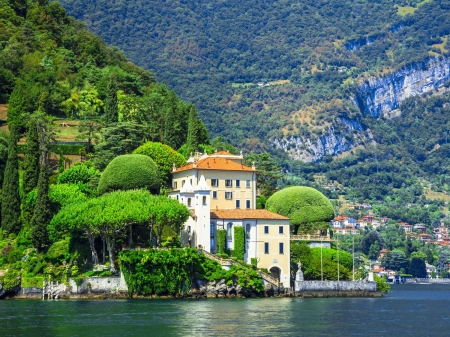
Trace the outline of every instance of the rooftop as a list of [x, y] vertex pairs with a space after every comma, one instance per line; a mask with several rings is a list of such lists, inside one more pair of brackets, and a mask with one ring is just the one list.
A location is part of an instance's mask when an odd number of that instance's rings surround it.
[[184, 166], [179, 168], [174, 169], [173, 173], [185, 171], [193, 169], [212, 170], [239, 171], [243, 171], [256, 172], [257, 170], [251, 167], [242, 164], [243, 157], [234, 155], [228, 152], [222, 151], [206, 156], [200, 157], [197, 161], [191, 162]]
[[210, 212], [211, 219], [280, 219], [289, 220], [289, 218], [267, 210], [263, 209], [217, 209]]

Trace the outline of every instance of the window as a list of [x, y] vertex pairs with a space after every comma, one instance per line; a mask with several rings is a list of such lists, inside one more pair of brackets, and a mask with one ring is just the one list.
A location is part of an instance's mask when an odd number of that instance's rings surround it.
[[266, 242], [264, 244], [264, 252], [265, 254], [269, 254], [269, 244], [270, 243]]
[[264, 226], [264, 234], [268, 234], [269, 232], [269, 226]]
[[284, 227], [283, 226], [279, 226], [279, 234], [283, 234], [284, 232]]
[[236, 187], [240, 187], [240, 180], [238, 179], [236, 179], [236, 183], [235, 181]]
[[192, 187], [192, 179], [190, 179], [190, 183]]
[[251, 208], [251, 201], [250, 200], [246, 200], [246, 207], [247, 209]]
[[227, 239], [231, 241], [232, 239], [232, 224], [231, 222], [227, 224]]
[[187, 206], [190, 207], [191, 207], [191, 198], [188, 198], [187, 201]]
[[236, 200], [236, 208], [240, 208], [240, 200]]
[[251, 226], [250, 224], [246, 224], [246, 226], [245, 235], [247, 240], [250, 240], [250, 232]]
[[232, 199], [232, 192], [225, 192], [225, 199]]
[[279, 243], [279, 254], [284, 254], [284, 243]]
[[217, 191], [213, 191], [212, 193], [212, 197], [213, 199], [217, 199]]
[[211, 186], [214, 187], [218, 187], [218, 179], [211, 179]]
[[174, 189], [177, 189], [177, 183], [178, 182], [174, 181], [173, 186]]
[[226, 179], [225, 182], [225, 186], [228, 187], [232, 187], [232, 180], [230, 179]]
[[203, 196], [202, 199], [202, 204], [205, 205], [207, 204], [207, 200], [206, 196]]
[[179, 200], [179, 195], [178, 196], [177, 194], [176, 199]]
[[216, 227], [214, 223], [211, 223], [210, 226], [210, 238], [214, 238], [215, 236], [215, 231]]
[[251, 183], [250, 180], [246, 180], [246, 187], [249, 188], [251, 187]]
[[182, 180], [182, 187], [184, 187], [185, 181], [186, 180]]

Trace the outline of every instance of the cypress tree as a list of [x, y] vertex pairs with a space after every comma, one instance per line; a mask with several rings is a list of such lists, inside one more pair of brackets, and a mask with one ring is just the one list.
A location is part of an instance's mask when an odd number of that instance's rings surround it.
[[36, 202], [33, 215], [31, 219], [32, 229], [32, 233], [31, 237], [34, 247], [40, 249], [47, 244], [48, 240], [48, 236], [47, 227], [50, 221], [52, 216], [50, 199], [48, 195], [49, 185], [48, 168], [44, 163], [40, 168], [39, 180], [38, 182], [37, 191]]
[[197, 117], [197, 113], [194, 106], [191, 106], [189, 113], [188, 127], [187, 146], [187, 150], [188, 154], [197, 150], [198, 149], [199, 129], [199, 125]]
[[2, 203], [1, 208], [1, 225], [2, 229], [9, 233], [17, 233], [21, 230], [20, 213], [19, 175], [18, 170], [17, 143], [18, 138], [17, 129], [14, 125], [10, 125], [10, 136], [8, 148], [8, 155], [4, 174], [4, 178], [2, 188], [2, 194], [1, 199]]
[[110, 77], [109, 84], [108, 82], [108, 87], [107, 96], [105, 102], [105, 121], [109, 124], [118, 122], [118, 118], [119, 112], [117, 94], [117, 85], [115, 77]]
[[38, 130], [36, 120], [32, 119], [28, 124], [26, 150], [24, 168], [23, 186], [25, 194], [29, 193], [32, 190], [37, 187], [39, 175], [40, 157], [41, 157], [40, 146]]

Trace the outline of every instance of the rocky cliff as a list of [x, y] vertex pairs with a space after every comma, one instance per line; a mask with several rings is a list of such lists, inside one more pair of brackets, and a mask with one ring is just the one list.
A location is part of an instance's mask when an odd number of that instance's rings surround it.
[[373, 138], [369, 130], [365, 130], [359, 121], [342, 118], [338, 120], [336, 127], [331, 127], [321, 136], [317, 138], [306, 138], [296, 137], [281, 139], [274, 139], [272, 142], [274, 146], [287, 152], [291, 158], [308, 162], [320, 161], [326, 155], [335, 155], [350, 150], [359, 145], [364, 141]]
[[432, 91], [443, 86], [446, 82], [450, 80], [450, 58], [431, 58], [421, 63], [409, 65], [404, 67], [399, 70], [381, 78], [372, 78], [368, 79], [361, 84], [355, 98], [356, 103], [362, 112], [369, 114], [377, 118], [381, 116], [388, 117], [396, 116], [395, 111], [399, 106], [402, 101], [409, 97]]

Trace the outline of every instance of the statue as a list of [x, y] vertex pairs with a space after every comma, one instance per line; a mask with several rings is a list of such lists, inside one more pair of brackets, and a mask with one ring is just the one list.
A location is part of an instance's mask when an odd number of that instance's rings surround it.
[[302, 267], [300, 260], [298, 263], [298, 270], [296, 274], [296, 278], [295, 280], [296, 282], [300, 282], [304, 281], [304, 278], [303, 273], [301, 269], [301, 265]]

